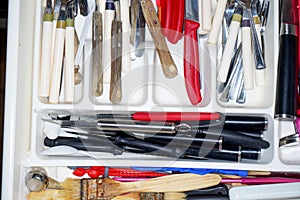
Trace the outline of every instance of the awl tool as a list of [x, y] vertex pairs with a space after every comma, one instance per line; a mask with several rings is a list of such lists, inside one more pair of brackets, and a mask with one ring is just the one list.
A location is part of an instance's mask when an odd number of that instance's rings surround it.
[[202, 101], [200, 81], [200, 71], [199, 50], [198, 37], [197, 30], [200, 25], [197, 21], [199, 19], [196, 19], [197, 13], [193, 13], [191, 1], [186, 1], [186, 17], [184, 27], [184, 72], [185, 84], [188, 96], [192, 104], [195, 105], [199, 104]]

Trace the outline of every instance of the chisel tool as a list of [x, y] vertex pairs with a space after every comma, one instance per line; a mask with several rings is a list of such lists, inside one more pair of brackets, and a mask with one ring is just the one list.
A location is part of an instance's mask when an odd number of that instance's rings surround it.
[[114, 5], [115, 3], [115, 10], [116, 14], [115, 16], [115, 20], [112, 21], [111, 40], [111, 72], [110, 91], [110, 101], [113, 103], [120, 103], [122, 96], [121, 74], [122, 68], [122, 23], [120, 20], [120, 2], [119, 0], [115, 0]]
[[178, 73], [177, 68], [173, 60], [171, 53], [170, 53], [164, 37], [163, 36], [161, 32], [161, 26], [158, 18], [153, 4], [151, 0], [141, 0], [142, 10], [147, 24], [149, 28], [149, 30], [153, 39], [160, 59], [163, 71], [164, 74], [166, 78], [172, 78], [176, 77]]
[[43, 26], [42, 45], [41, 62], [40, 75], [39, 96], [42, 97], [46, 97], [46, 99], [49, 95], [50, 87], [51, 67], [51, 63], [52, 33], [52, 27], [53, 21], [52, 8], [52, 4], [51, 0], [47, 0], [47, 4], [44, 12], [43, 19]]
[[106, 7], [104, 17], [104, 32], [103, 49], [105, 49], [105, 51], [103, 51], [103, 82], [106, 83], [110, 83], [111, 75], [111, 36], [112, 22], [114, 19], [115, 15], [115, 11], [114, 2], [111, 0], [106, 0]]
[[221, 64], [218, 72], [217, 81], [221, 83], [227, 82], [226, 81], [228, 72], [231, 60], [234, 50], [234, 48], [238, 34], [242, 18], [242, 11], [243, 11], [242, 7], [238, 6], [237, 8], [236, 6], [235, 12], [233, 16], [231, 24], [230, 24], [228, 37], [223, 54]]
[[65, 84], [65, 101], [68, 102], [73, 103], [74, 99], [74, 93], [75, 85], [74, 74], [75, 76], [74, 70], [75, 52], [74, 39], [75, 35], [74, 22], [74, 15], [73, 11], [74, 5], [72, 1], [71, 1], [67, 4], [66, 23], [66, 28], [65, 49], [65, 57], [66, 61], [64, 78]]
[[200, 71], [199, 50], [198, 37], [197, 30], [200, 25], [195, 18], [195, 14], [192, 8], [191, 1], [186, 1], [186, 17], [184, 27], [184, 76], [187, 93], [191, 103], [194, 105], [198, 104], [202, 101], [200, 81]]
[[102, 16], [103, 16], [99, 11], [99, 6], [100, 5], [96, 4], [96, 8], [93, 14], [93, 20], [92, 39], [92, 62], [92, 95], [96, 97], [101, 96], [103, 92], [103, 79], [102, 58], [102, 49], [103, 31]]
[[122, 22], [122, 72], [126, 73], [131, 71], [131, 65], [130, 46], [130, 27], [129, 8], [129, 4], [128, 0], [121, 0], [120, 3], [120, 13], [121, 17], [120, 19]]
[[275, 119], [284, 120], [296, 120], [297, 102], [297, 95], [298, 73], [297, 48], [298, 25], [297, 6], [295, 0], [284, 0], [283, 3], [281, 23], [280, 42], [279, 56], [278, 63], [278, 71], [276, 92], [275, 111]]
[[66, 0], [63, 0], [59, 16], [57, 23], [56, 34], [55, 39], [53, 56], [52, 69], [52, 75], [51, 80], [50, 91], [49, 102], [54, 104], [58, 103], [61, 79], [61, 75], [63, 59], [63, 55], [65, 38], [65, 34], [66, 30], [65, 31], [66, 25]]

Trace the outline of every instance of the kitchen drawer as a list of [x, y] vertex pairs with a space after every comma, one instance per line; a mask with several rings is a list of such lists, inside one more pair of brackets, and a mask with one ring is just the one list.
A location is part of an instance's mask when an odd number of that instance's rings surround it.
[[[265, 49], [266, 71], [266, 86], [251, 92], [247, 92], [247, 100], [245, 104], [238, 104], [230, 102], [226, 104], [220, 101], [216, 91], [217, 65], [217, 45], [206, 44], [206, 38], [200, 38], [200, 54], [203, 101], [198, 105], [194, 106], [190, 103], [184, 87], [183, 58], [183, 39], [176, 45], [168, 43], [170, 51], [178, 68], [178, 76], [173, 79], [166, 79], [163, 74], [157, 53], [149, 31], [146, 31], [146, 47], [144, 56], [131, 62], [133, 67], [131, 72], [122, 75], [122, 83], [123, 97], [121, 103], [114, 105], [109, 102], [109, 84], [104, 85], [104, 95], [96, 98], [91, 95], [91, 72], [90, 68], [91, 52], [91, 33], [89, 33], [84, 47], [84, 52], [80, 64], [80, 72], [83, 76], [83, 82], [75, 87], [75, 100], [72, 104], [63, 102], [56, 104], [50, 104], [40, 98], [38, 94], [39, 78], [39, 69], [41, 53], [42, 21], [43, 8], [41, 0], [30, 1], [25, 0], [21, 1], [11, 1], [9, 8], [7, 59], [6, 99], [5, 112], [3, 184], [2, 189], [2, 199], [24, 199], [27, 192], [24, 183], [24, 174], [32, 167], [40, 166], [46, 168], [48, 173], [59, 180], [72, 176], [71, 171], [66, 166], [150, 166], [163, 166], [201, 168], [213, 168], [251, 170], [290, 171], [300, 171], [300, 162], [286, 160], [286, 156], [280, 152], [278, 139], [291, 134], [295, 131], [293, 122], [285, 122], [274, 120], [275, 90], [279, 40], [278, 0], [271, 1], [268, 26], [265, 33], [266, 43]], [[228, 114], [262, 116], [268, 118], [268, 128], [263, 137], [270, 143], [270, 148], [262, 150], [261, 157], [258, 161], [246, 160], [238, 163], [229, 161], [209, 160], [189, 160], [173, 159], [157, 156], [127, 153], [115, 156], [107, 153], [96, 154], [92, 157], [66, 155], [58, 156], [42, 154], [45, 149], [43, 142], [45, 136], [43, 130], [45, 123], [44, 117], [51, 113], [58, 113], [78, 115], [112, 112], [116, 113], [121, 112], [130, 113], [136, 111], [216, 112]], [[83, 26], [84, 17], [78, 16], [75, 26], [79, 33]], [[296, 152], [300, 152], [299, 148]]]

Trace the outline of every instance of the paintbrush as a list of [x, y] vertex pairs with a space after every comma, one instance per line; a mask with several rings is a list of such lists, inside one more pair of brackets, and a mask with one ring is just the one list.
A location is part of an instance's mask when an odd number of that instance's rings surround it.
[[156, 193], [152, 192], [154, 193], [130, 193], [125, 195], [119, 196], [112, 198], [112, 200], [148, 200], [152, 199], [167, 200], [182, 200], [186, 199], [186, 195], [183, 193]]
[[27, 196], [28, 200], [46, 200], [57, 199], [61, 200], [100, 199], [107, 199], [115, 197], [125, 193], [134, 192], [181, 192], [199, 189], [208, 187], [216, 185], [220, 183], [221, 179], [220, 175], [212, 174], [202, 175], [204, 176], [193, 174], [178, 174], [174, 175], [170, 175], [162, 177], [155, 178], [143, 181], [131, 182], [121, 182], [115, 181], [109, 178], [99, 179], [68, 179], [60, 184], [64, 189], [58, 190], [46, 190], [39, 192], [32, 192]]

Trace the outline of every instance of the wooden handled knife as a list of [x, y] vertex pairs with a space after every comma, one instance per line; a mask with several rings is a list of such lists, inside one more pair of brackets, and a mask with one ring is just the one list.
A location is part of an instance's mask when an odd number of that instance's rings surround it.
[[122, 96], [121, 74], [122, 68], [122, 23], [120, 20], [120, 4], [119, 0], [115, 0], [114, 5], [115, 3], [115, 8], [116, 16], [112, 23], [111, 42], [111, 71], [110, 92], [110, 101], [113, 103], [120, 103]]

